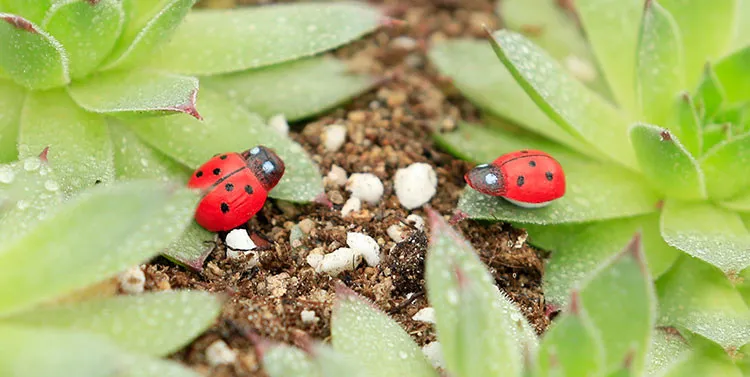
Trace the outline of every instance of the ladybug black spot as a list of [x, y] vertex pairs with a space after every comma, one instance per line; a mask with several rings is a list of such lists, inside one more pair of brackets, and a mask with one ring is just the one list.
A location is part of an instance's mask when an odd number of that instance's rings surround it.
[[227, 157], [227, 155], [221, 155], [220, 158], [221, 160], [225, 160]]
[[203, 176], [203, 172], [201, 171], [197, 171], [199, 172], [196, 172], [195, 176], [198, 178], [202, 177]]
[[212, 171], [214, 175], [219, 175], [221, 171], [221, 169], [219, 168], [214, 168], [216, 169], [212, 169], [214, 170]]
[[253, 190], [251, 186], [250, 185], [246, 185], [244, 188], [245, 192], [250, 195], [254, 194], [253, 193]]
[[521, 150], [520, 153], [529, 153], [529, 151], [527, 150]]
[[529, 166], [531, 167], [535, 167], [536, 166], [536, 162], [532, 160], [532, 161], [529, 162]]
[[554, 177], [552, 172], [549, 171], [545, 173], [545, 176], [548, 181], [552, 181]]
[[230, 192], [234, 189], [234, 185], [231, 183], [226, 183], [225, 186], [225, 190], [229, 192]]
[[103, 182], [99, 179], [98, 178], [95, 182], [95, 185], [101, 184]]
[[517, 186], [519, 187], [523, 186], [525, 178], [523, 177], [525, 176], [518, 176], [517, 181]]
[[221, 209], [222, 213], [227, 214], [225, 213], [229, 212], [229, 207], [227, 203], [221, 203]]

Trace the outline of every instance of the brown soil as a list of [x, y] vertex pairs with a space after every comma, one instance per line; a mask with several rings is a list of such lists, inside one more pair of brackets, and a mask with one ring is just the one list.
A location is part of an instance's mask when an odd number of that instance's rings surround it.
[[[444, 131], [452, 129], [458, 119], [477, 119], [476, 110], [458, 95], [445, 78], [440, 78], [426, 60], [424, 52], [432, 41], [457, 36], [483, 37], [482, 23], [497, 28], [498, 22], [489, 0], [385, 1], [390, 16], [407, 21], [408, 25], [382, 30], [335, 53], [351, 62], [353, 70], [370, 72], [385, 78], [381, 85], [344, 107], [317, 119], [294, 125], [291, 135], [311, 153], [325, 177], [333, 164], [343, 167], [347, 173], [369, 172], [378, 176], [386, 186], [383, 199], [375, 206], [363, 203], [362, 210], [346, 218], [341, 218], [340, 209], [350, 193], [331, 183], [325, 191], [333, 206], [314, 205], [298, 206], [269, 201], [261, 213], [250, 222], [250, 229], [271, 242], [260, 254], [260, 264], [249, 269], [248, 262], [229, 259], [221, 242], [209, 258], [202, 273], [194, 273], [160, 259], [147, 266], [147, 289], [155, 290], [188, 288], [227, 293], [229, 297], [221, 317], [212, 328], [172, 357], [185, 363], [208, 376], [264, 376], [248, 334], [253, 333], [274, 341], [298, 344], [306, 336], [325, 341], [330, 335], [329, 324], [335, 281], [340, 281], [388, 312], [422, 345], [436, 339], [432, 326], [410, 319], [416, 312], [428, 305], [423, 295], [422, 267], [428, 239], [424, 232], [413, 229], [408, 239], [397, 244], [385, 233], [388, 226], [403, 221], [411, 213], [425, 216], [423, 209], [409, 212], [400, 205], [393, 191], [393, 177], [396, 171], [414, 162], [425, 162], [434, 166], [439, 178], [438, 193], [428, 204], [447, 218], [451, 217], [464, 184], [462, 175], [472, 166], [437, 149], [429, 135], [435, 130]], [[524, 243], [525, 233], [503, 224], [481, 224], [470, 220], [459, 223], [460, 230], [472, 243], [494, 276], [497, 284], [518, 304], [539, 333], [548, 325], [541, 286], [543, 263], [541, 254]], [[346, 245], [346, 231], [359, 231], [372, 236], [387, 253], [385, 260], [377, 267], [368, 267], [363, 262], [356, 270], [343, 273], [336, 278], [316, 273], [304, 258], [316, 247], [329, 252]], [[211, 368], [206, 361], [205, 348], [217, 339], [223, 339], [239, 356], [234, 364]], [[326, 152], [320, 141], [321, 127], [335, 123], [346, 125], [348, 138], [343, 147], [335, 153]], [[291, 229], [302, 220], [312, 221], [313, 228], [298, 241], [290, 242]], [[301, 310], [314, 310], [319, 320], [313, 323], [302, 323]], [[417, 43], [410, 51], [403, 42], [402, 36], [407, 36]]]

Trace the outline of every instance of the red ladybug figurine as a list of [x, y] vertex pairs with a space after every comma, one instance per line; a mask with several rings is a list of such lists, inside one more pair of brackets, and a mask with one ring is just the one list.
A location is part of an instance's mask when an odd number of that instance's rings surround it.
[[500, 156], [490, 164], [478, 165], [463, 176], [469, 186], [482, 193], [493, 196], [500, 196], [512, 203], [525, 208], [537, 208], [545, 206], [564, 195], [566, 186], [564, 173], [560, 164], [547, 153], [536, 150], [522, 150]]
[[269, 191], [275, 187], [285, 172], [285, 165], [272, 149], [260, 145], [241, 153], [228, 153], [218, 154], [213, 157], [195, 171], [188, 183], [188, 187], [205, 190], [206, 193], [199, 203], [195, 215], [197, 223], [211, 232], [228, 231], [244, 224], [262, 208], [267, 198]]

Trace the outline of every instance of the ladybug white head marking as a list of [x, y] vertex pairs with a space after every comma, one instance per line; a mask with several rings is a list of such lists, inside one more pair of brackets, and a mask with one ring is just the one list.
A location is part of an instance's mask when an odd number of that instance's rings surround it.
[[503, 179], [502, 173], [497, 166], [489, 164], [483, 164], [477, 166], [465, 174], [464, 177], [469, 186], [478, 191], [487, 195], [498, 196], [505, 194], [506, 190], [505, 183]]
[[494, 174], [492, 173], [488, 173], [485, 177], [485, 183], [488, 185], [495, 185], [498, 181], [498, 177]]
[[250, 150], [250, 154], [252, 155], [256, 155], [260, 152], [260, 148], [256, 146], [257, 147], [255, 147]]
[[258, 179], [265, 189], [269, 192], [279, 182], [285, 171], [285, 166], [283, 161], [272, 149], [259, 145], [242, 153], [243, 158], [245, 158], [248, 167]]
[[268, 174], [274, 171], [275, 169], [274, 164], [270, 161], [266, 161], [262, 163], [262, 168], [264, 172], [264, 173]]

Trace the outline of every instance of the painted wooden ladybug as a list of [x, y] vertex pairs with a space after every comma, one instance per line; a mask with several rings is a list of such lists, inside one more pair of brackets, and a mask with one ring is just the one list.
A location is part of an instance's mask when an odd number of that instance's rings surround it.
[[205, 194], [198, 205], [195, 215], [196, 222], [207, 230], [214, 232], [231, 230], [244, 224], [262, 208], [267, 198], [269, 191], [275, 187], [283, 175], [286, 167], [283, 162], [274, 151], [263, 146], [257, 146], [242, 153], [225, 153], [215, 155], [195, 171], [188, 183], [188, 187], [205, 190]]
[[564, 172], [560, 164], [551, 156], [544, 152], [536, 150], [522, 150], [500, 156], [490, 164], [478, 165], [463, 176], [469, 186], [482, 193], [493, 196], [500, 196], [512, 203], [525, 208], [536, 208], [545, 206], [564, 195], [566, 187]]

